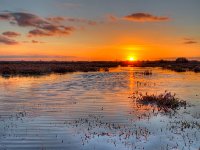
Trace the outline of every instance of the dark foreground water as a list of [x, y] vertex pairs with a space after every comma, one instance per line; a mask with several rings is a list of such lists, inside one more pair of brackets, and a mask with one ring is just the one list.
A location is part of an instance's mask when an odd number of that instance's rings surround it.
[[[31, 149], [54, 150], [122, 150], [130, 149], [163, 150], [167, 149], [186, 150], [199, 150], [200, 144], [200, 74], [196, 74], [191, 72], [185, 73], [177, 73], [157, 68], [152, 69], [153, 75], [149, 76], [145, 76], [140, 73], [147, 69], [141, 68], [116, 68], [108, 72], [75, 73], [71, 74], [43, 76], [38, 78], [28, 77], [0, 78], [0, 150], [27, 150]], [[132, 93], [137, 91], [158, 94], [166, 90], [176, 93], [177, 97], [181, 99], [186, 100], [189, 105], [186, 109], [182, 108], [176, 112], [164, 113], [152, 110], [150, 106], [142, 106], [129, 97]]]

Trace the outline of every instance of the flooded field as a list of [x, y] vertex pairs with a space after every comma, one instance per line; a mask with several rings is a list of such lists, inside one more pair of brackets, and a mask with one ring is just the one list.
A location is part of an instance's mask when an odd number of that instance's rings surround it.
[[[111, 69], [109, 72], [97, 72], [58, 74], [54, 74], [37, 77], [22, 77], [4, 78], [0, 77], [0, 150], [28, 150], [26, 149], [59, 150], [120, 150], [132, 149], [143, 150], [166, 150], [170, 149], [179, 150], [199, 150], [200, 146], [200, 74], [192, 72], [177, 73], [175, 72], [158, 68], [142, 68], [120, 67]], [[187, 106], [168, 112], [160, 111], [153, 106], [140, 104], [132, 98], [133, 93], [140, 92], [144, 93], [157, 94], [164, 93], [166, 90], [173, 93], [176, 93], [176, 97], [187, 102]], [[142, 72], [146, 70], [151, 70], [151, 74], [146, 75]]]

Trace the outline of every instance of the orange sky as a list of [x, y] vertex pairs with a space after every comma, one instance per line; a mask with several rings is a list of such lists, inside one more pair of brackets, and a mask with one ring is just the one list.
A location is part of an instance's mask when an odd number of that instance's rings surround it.
[[[141, 11], [134, 7], [132, 9], [128, 4], [133, 5], [128, 0], [123, 3], [127, 8], [127, 12], [125, 11], [114, 9], [120, 7], [118, 0], [111, 13], [107, 7], [100, 9], [84, 11], [87, 8], [93, 8], [88, 4], [87, 6], [83, 6], [82, 2], [77, 0], [80, 5], [69, 5], [75, 8], [67, 10], [62, 9], [57, 11], [50, 11], [52, 6], [50, 4], [43, 12], [37, 9], [37, 6], [43, 4], [43, 1], [33, 3], [32, 7], [28, 8], [25, 1], [19, 0], [23, 3], [10, 6], [11, 1], [4, 1], [4, 10], [10, 10], [0, 12], [0, 23], [1, 27], [0, 32], [0, 54], [1, 52], [0, 60], [125, 60], [131, 57], [133, 57], [138, 60], [147, 60], [176, 57], [184, 56], [185, 57], [200, 57], [200, 48], [199, 41], [200, 37], [199, 26], [198, 26], [200, 22], [196, 20], [195, 16], [198, 11], [197, 2], [193, 0], [190, 3], [186, 2], [181, 4], [181, 7], [187, 7], [190, 9], [190, 13], [183, 10], [178, 10], [174, 8], [163, 9], [161, 4], [156, 7], [140, 2], [137, 2], [141, 9]], [[26, 9], [26, 11], [16, 11], [19, 6]], [[170, 0], [167, 4], [172, 5], [175, 3]], [[53, 3], [59, 3], [55, 1], [51, 0]], [[155, 7], [156, 9], [150, 9], [151, 7]], [[70, 16], [65, 14], [73, 14]], [[100, 5], [104, 5], [104, 2]], [[188, 18], [191, 14], [191, 18]], [[179, 0], [175, 2], [180, 2]]]

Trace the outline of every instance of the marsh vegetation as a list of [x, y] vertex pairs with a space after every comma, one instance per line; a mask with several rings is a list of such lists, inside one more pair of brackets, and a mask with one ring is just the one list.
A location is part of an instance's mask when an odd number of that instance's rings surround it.
[[[190, 61], [185, 58], [177, 58], [177, 60], [175, 61], [167, 61], [163, 60], [153, 61], [136, 61], [132, 62], [128, 61], [97, 61], [89, 62], [85, 61], [75, 62], [43, 61], [13, 61], [8, 62], [4, 61], [0, 62], [0, 74], [5, 77], [16, 76], [37, 76], [54, 73], [58, 73], [60, 74], [74, 72], [94, 72], [103, 71], [108, 72], [110, 67], [111, 68], [121, 66], [126, 67], [130, 66], [137, 67], [160, 67], [164, 69], [167, 69], [172, 70], [177, 72], [181, 72], [192, 71], [197, 73], [200, 72], [200, 62], [198, 61]], [[146, 75], [151, 75], [153, 71], [149, 70], [146, 70], [141, 74]]]
[[158, 94], [148, 94], [147, 91], [144, 95], [142, 92], [135, 92], [131, 98], [135, 100], [139, 103], [145, 105], [155, 105], [161, 109], [166, 111], [175, 110], [181, 107], [187, 108], [186, 107], [186, 101], [180, 99], [176, 97], [176, 94], [172, 94], [171, 92], [165, 91], [166, 92], [156, 95]]

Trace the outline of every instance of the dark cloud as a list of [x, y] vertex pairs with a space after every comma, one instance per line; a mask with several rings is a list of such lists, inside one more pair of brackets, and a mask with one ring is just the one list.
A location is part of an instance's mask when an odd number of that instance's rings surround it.
[[5, 32], [3, 32], [2, 35], [9, 37], [16, 37], [22, 35], [20, 33], [9, 31]]
[[[34, 27], [35, 29], [30, 31], [29, 34], [29, 36], [39, 35], [42, 36], [49, 36], [60, 35], [58, 36], [65, 35], [69, 35], [71, 31], [72, 32], [74, 28], [73, 27], [69, 27], [64, 25], [59, 25], [54, 23], [49, 20], [45, 19], [33, 14], [21, 12], [4, 12], [6, 13], [1, 13], [0, 15], [2, 19], [0, 20], [6, 20], [13, 24], [23, 27]], [[58, 18], [57, 19], [58, 21]]]
[[36, 36], [46, 36], [61, 35], [59, 36], [64, 35], [68, 35], [75, 29], [71, 27], [59, 26], [60, 27], [56, 26], [51, 26], [51, 25], [50, 26], [46, 26], [46, 27], [42, 29], [44, 30], [38, 29], [36, 29], [29, 31], [29, 37]]
[[3, 18], [3, 20], [7, 20], [10, 21], [11, 24], [17, 24], [17, 25], [26, 27], [27, 26], [38, 27], [42, 27], [49, 24], [47, 21], [41, 18], [40, 17], [33, 14], [22, 12], [5, 12], [0, 14], [1, 18]]
[[128, 15], [123, 18], [124, 19], [129, 21], [140, 22], [154, 22], [161, 21], [165, 21], [169, 20], [169, 17], [163, 16], [157, 16], [147, 13], [135, 13]]
[[30, 31], [29, 32], [29, 37], [34, 36], [51, 36], [53, 35], [45, 31], [39, 29], [35, 29]]
[[0, 35], [0, 43], [8, 45], [13, 45], [18, 44], [18, 42], [14, 40], [10, 39]]
[[199, 42], [191, 40], [189, 41], [185, 41], [184, 44], [195, 44]]
[[187, 44], [197, 44], [198, 42], [191, 38], [184, 38], [184, 42], [182, 43]]

